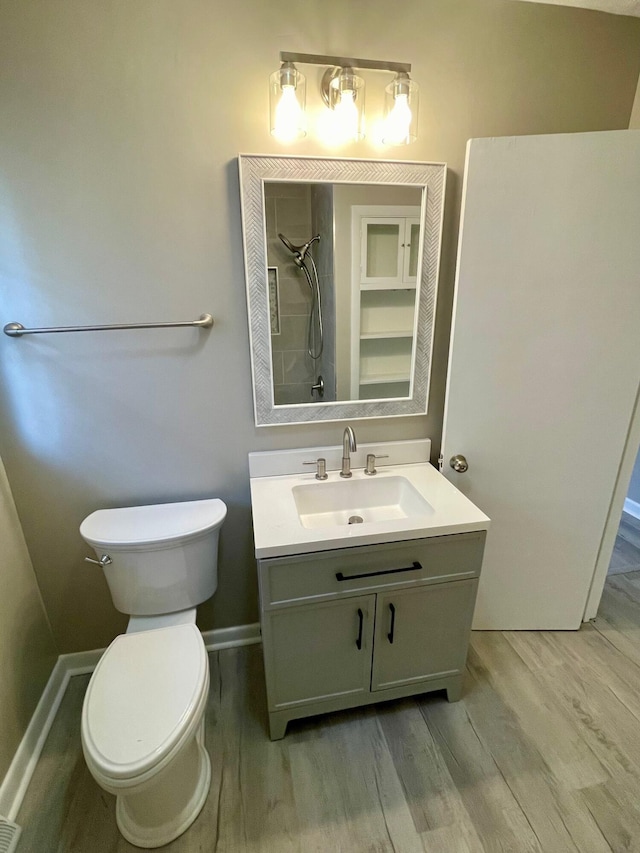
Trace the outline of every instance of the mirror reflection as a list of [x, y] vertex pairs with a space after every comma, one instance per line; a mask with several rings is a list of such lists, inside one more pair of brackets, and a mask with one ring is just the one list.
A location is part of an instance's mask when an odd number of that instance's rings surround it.
[[422, 240], [421, 215], [423, 189], [415, 186], [282, 181], [263, 182], [268, 276], [268, 300], [271, 338], [273, 397], [275, 406], [299, 404], [408, 398], [411, 393], [411, 380], [416, 342], [416, 313], [421, 275]]

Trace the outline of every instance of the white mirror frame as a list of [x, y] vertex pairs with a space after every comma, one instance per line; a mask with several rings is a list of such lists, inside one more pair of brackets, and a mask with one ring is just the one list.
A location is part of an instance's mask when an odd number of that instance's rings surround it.
[[[428, 397], [441, 243], [446, 173], [446, 164], [397, 161], [366, 160], [275, 155], [238, 155], [244, 250], [255, 418], [256, 426], [269, 426], [371, 418], [395, 417], [426, 414]], [[378, 184], [413, 186], [423, 190], [421, 221], [425, 223], [422, 237], [421, 272], [417, 311], [412, 378], [409, 397], [366, 401], [313, 402], [293, 405], [274, 405], [267, 277], [267, 255], [264, 192], [264, 183], [269, 181], [347, 184]]]

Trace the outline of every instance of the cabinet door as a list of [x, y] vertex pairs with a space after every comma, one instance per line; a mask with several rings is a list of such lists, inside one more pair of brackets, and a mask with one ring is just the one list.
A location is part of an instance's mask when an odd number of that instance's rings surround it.
[[404, 249], [405, 220], [400, 217], [362, 217], [361, 222], [361, 250], [360, 287], [384, 288], [398, 286], [402, 280]]
[[375, 595], [368, 595], [318, 604], [313, 604], [273, 611], [264, 616], [263, 631], [269, 710], [274, 711], [338, 696], [363, 694], [369, 692], [375, 603]]
[[477, 579], [468, 580], [382, 593], [377, 595], [376, 623], [371, 690], [375, 691], [435, 678], [452, 676], [460, 673], [465, 665], [470, 628], [477, 588]]

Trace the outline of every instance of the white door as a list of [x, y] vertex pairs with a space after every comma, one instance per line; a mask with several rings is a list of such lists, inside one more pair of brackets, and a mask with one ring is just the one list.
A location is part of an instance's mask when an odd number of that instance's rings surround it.
[[[443, 443], [444, 473], [493, 520], [488, 534], [474, 625], [478, 629], [576, 629], [581, 623], [634, 410], [640, 377], [640, 131], [613, 132], [471, 140], [468, 147]], [[469, 466], [465, 473], [455, 473], [448, 462], [454, 454], [464, 454]]]

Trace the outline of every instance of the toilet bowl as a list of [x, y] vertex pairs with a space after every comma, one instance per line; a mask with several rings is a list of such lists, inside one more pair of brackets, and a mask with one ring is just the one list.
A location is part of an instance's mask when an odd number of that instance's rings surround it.
[[202, 636], [194, 623], [118, 636], [103, 655], [91, 679], [83, 706], [81, 731], [83, 751], [90, 772], [103, 789], [117, 796], [116, 818], [120, 831], [127, 840], [140, 847], [156, 847], [168, 843], [186, 830], [200, 811], [208, 793], [211, 773], [209, 758], [204, 746], [204, 718], [209, 686], [208, 660]]
[[[131, 614], [126, 634], [117, 636], [102, 656], [92, 676], [84, 700], [81, 728], [83, 752], [91, 774], [103, 789], [116, 796], [116, 822], [121, 833], [130, 843], [146, 849], [165, 845], [183, 833], [197, 817], [207, 797], [211, 775], [210, 761], [204, 745], [204, 719], [209, 687], [209, 665], [204, 642], [195, 622], [195, 605], [209, 597], [217, 586], [217, 534], [227, 512], [223, 502], [215, 500], [99, 511], [84, 521], [80, 530], [101, 561], [116, 607]], [[178, 601], [184, 609], [174, 609]]]

